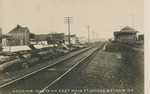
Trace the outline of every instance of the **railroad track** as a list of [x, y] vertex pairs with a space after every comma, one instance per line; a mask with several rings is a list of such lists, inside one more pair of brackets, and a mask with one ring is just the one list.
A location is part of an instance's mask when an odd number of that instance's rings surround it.
[[39, 94], [43, 93], [46, 89], [55, 83], [63, 77], [73, 69], [79, 64], [87, 58], [97, 50], [105, 44], [103, 43], [97, 45], [87, 49], [82, 52], [79, 53], [69, 57], [61, 60], [52, 64], [35, 71], [29, 74], [23, 76], [19, 78], [4, 84], [0, 86], [0, 94], [13, 94], [21, 93], [31, 94], [29, 93], [35, 94]]

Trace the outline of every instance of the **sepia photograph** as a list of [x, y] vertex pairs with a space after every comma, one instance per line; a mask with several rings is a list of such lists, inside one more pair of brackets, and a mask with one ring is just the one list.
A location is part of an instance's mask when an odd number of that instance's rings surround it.
[[149, 90], [145, 86], [145, 60], [144, 56], [145, 42], [145, 10], [144, 0], [0, 0], [0, 94], [147, 94], [145, 90]]

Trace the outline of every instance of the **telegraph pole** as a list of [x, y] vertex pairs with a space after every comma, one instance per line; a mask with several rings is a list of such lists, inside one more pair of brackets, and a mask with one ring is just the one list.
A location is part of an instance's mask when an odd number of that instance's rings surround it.
[[133, 44], [135, 44], [135, 40], [134, 29], [134, 16], [136, 15], [131, 15], [132, 17], [132, 21], [133, 33]]
[[73, 23], [73, 17], [65, 17], [65, 23], [69, 24], [68, 25], [68, 37], [69, 47], [71, 45], [70, 36], [70, 24]]
[[90, 26], [89, 25], [87, 26], [88, 32], [88, 42], [90, 45], [90, 37], [89, 30]]
[[94, 42], [96, 37], [95, 36], [95, 31], [94, 30], [92, 31], [93, 35], [93, 40]]

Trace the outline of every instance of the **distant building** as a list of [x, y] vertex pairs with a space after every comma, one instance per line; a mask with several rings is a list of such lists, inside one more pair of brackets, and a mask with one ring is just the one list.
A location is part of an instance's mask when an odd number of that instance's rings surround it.
[[138, 40], [135, 42], [138, 44], [144, 44], [144, 34], [140, 34], [139, 36], [138, 34]]
[[80, 37], [78, 38], [80, 43], [88, 43], [88, 39], [85, 37]]
[[138, 40], [143, 40], [144, 42], [144, 34], [140, 34], [142, 35], [138, 35]]
[[2, 34], [2, 28], [0, 26], [0, 34]]
[[35, 40], [36, 44], [40, 44], [47, 45], [48, 44], [47, 41], [48, 34], [38, 34], [36, 35], [35, 36]]
[[58, 41], [63, 41], [64, 39], [64, 33], [53, 33], [49, 34], [41, 34], [35, 35], [35, 40], [37, 43], [38, 44], [57, 44], [60, 42]]
[[10, 38], [12, 39], [8, 39], [4, 40], [6, 42], [3, 44], [6, 44], [6, 46], [11, 46], [9, 45], [14, 46], [20, 46], [29, 44], [31, 40], [34, 40], [34, 33], [31, 33], [29, 29], [27, 28], [29, 27], [23, 27], [19, 25], [18, 25], [7, 34], [12, 37]]
[[115, 32], [114, 33], [114, 37], [115, 35], [114, 40], [115, 41], [119, 41], [117, 42], [125, 43], [132, 44], [136, 42], [136, 37], [137, 39], [136, 34], [137, 32], [138, 34], [138, 31], [133, 29], [134, 28], [132, 28], [128, 26], [126, 26], [126, 27], [119, 31]]
[[[71, 44], [75, 44], [79, 43], [78, 37], [76, 37], [76, 34], [72, 34], [74, 35], [70, 35], [70, 40]], [[65, 38], [64, 39], [66, 44], [69, 44], [69, 35], [65, 35]]]
[[2, 28], [0, 26], [0, 44], [2, 44], [2, 36], [3, 38], [2, 33]]
[[0, 51], [2, 51], [3, 47], [2, 48], [3, 44], [3, 39], [5, 39], [9, 37], [10, 36], [2, 34], [2, 28], [0, 28]]
[[52, 33], [54, 34], [49, 34], [47, 38], [48, 44], [57, 44], [61, 41], [64, 42], [64, 33]]

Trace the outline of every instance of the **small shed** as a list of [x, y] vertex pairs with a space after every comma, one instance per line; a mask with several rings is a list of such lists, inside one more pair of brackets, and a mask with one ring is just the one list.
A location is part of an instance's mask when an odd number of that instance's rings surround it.
[[0, 34], [0, 51], [2, 51], [2, 48], [3, 44], [2, 39], [4, 39], [5, 37], [5, 39], [9, 37], [10, 37], [10, 36], [2, 34]]

